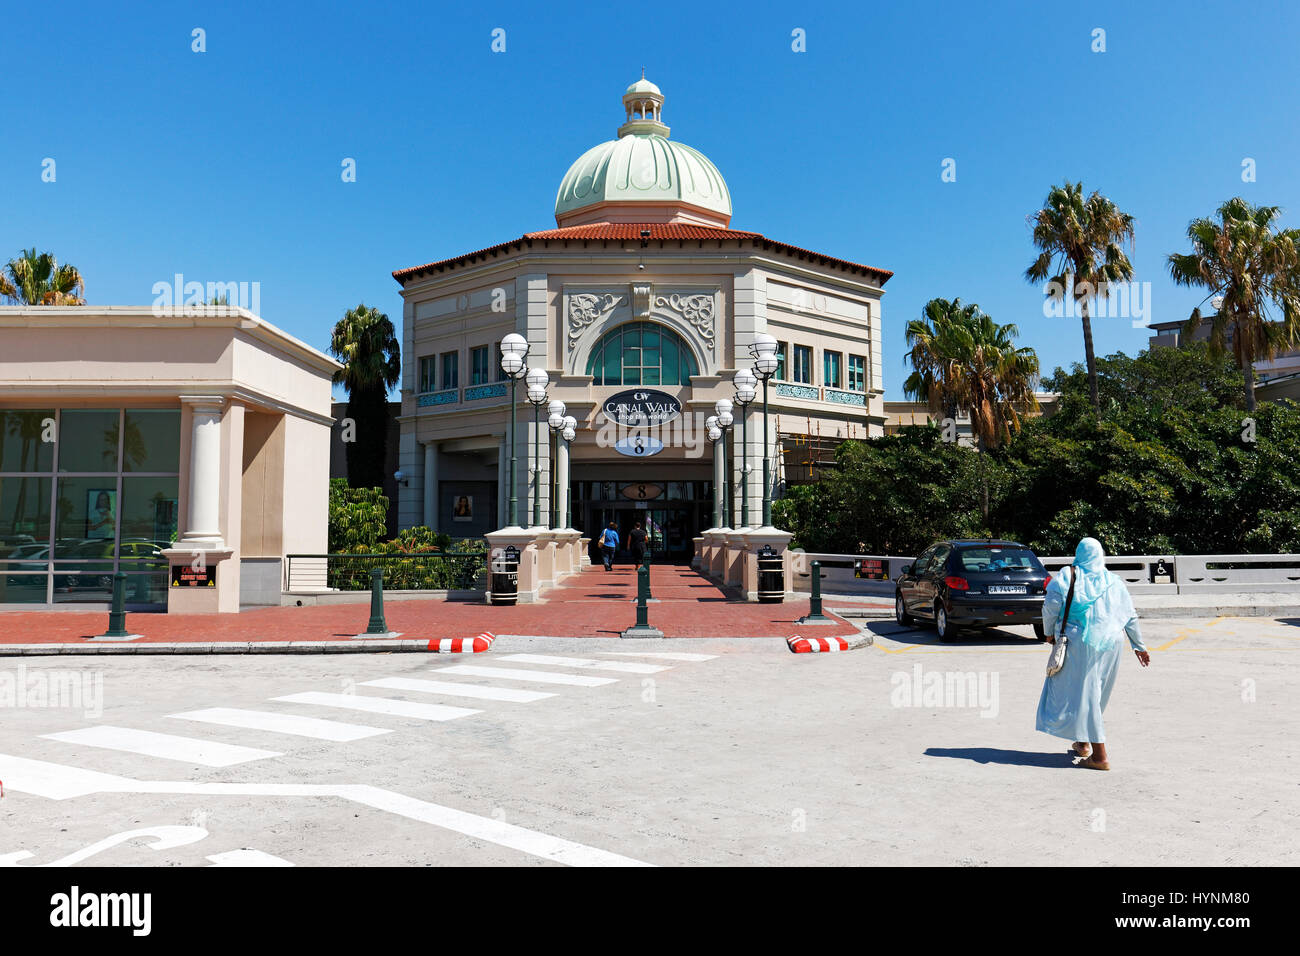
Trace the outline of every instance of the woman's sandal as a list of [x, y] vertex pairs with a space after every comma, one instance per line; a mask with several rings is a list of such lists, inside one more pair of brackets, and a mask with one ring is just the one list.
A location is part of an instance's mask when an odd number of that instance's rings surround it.
[[1090, 769], [1106, 771], [1110, 770], [1109, 763], [1099, 763], [1093, 757], [1089, 757], [1078, 762], [1075, 766]]
[[1083, 742], [1075, 742], [1071, 745], [1073, 750], [1076, 755], [1082, 758], [1086, 758], [1090, 756], [1092, 749], [1089, 743]]

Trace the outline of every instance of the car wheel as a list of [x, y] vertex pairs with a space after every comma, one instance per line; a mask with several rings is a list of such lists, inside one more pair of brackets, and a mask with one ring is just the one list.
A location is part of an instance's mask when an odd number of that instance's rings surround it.
[[896, 594], [895, 607], [895, 611], [896, 623], [905, 627], [911, 627], [914, 622], [914, 618], [906, 612], [904, 599], [901, 592]]
[[1046, 633], [1042, 621], [1035, 621], [1032, 626], [1036, 637], [1039, 641], [1044, 641], [1046, 638]]
[[941, 602], [936, 602], [935, 609], [935, 628], [941, 642], [954, 642], [957, 637], [957, 628], [952, 625], [948, 618], [946, 610]]

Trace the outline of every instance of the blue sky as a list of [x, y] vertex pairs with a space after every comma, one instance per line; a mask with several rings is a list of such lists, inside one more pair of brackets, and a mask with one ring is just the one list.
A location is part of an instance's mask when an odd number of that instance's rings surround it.
[[[1265, 3], [699, 4], [601, 5], [263, 4], [31, 4], [6, 11], [0, 64], [12, 102], [0, 148], [0, 251], [6, 259], [32, 243], [81, 269], [92, 304], [149, 304], [153, 285], [181, 271], [189, 280], [260, 282], [262, 316], [321, 349], [342, 312], [364, 300], [400, 321], [400, 300], [391, 270], [469, 251], [553, 225], [554, 192], [569, 163], [590, 146], [612, 137], [622, 118], [620, 95], [641, 69], [664, 90], [671, 135], [708, 154], [729, 182], [736, 228], [895, 271], [884, 300], [886, 397], [901, 398], [904, 326], [934, 295], [976, 302], [1038, 350], [1045, 369], [1082, 359], [1078, 319], [1045, 319], [1040, 292], [1021, 278], [1033, 255], [1026, 217], [1066, 177], [1100, 189], [1137, 218], [1136, 279], [1151, 282], [1151, 320], [1184, 319], [1201, 297], [1167, 281], [1166, 254], [1186, 250], [1186, 223], [1234, 195], [1284, 208], [1283, 226], [1300, 226], [1300, 127], [1294, 55], [1300, 17], [1295, 4]], [[1149, 334], [1118, 317], [1096, 322], [1097, 352], [1139, 351]], [[343, 158], [356, 159], [357, 182], [340, 181]], [[206, 30], [206, 53], [191, 52], [193, 28]], [[56, 160], [56, 182], [41, 182], [43, 159]], [[506, 52], [491, 52], [491, 32], [506, 30]], [[956, 182], [941, 181], [943, 159], [956, 160]], [[806, 53], [790, 49], [795, 28], [806, 31]], [[1091, 52], [1095, 28], [1105, 29], [1106, 52]], [[1256, 182], [1241, 181], [1245, 158], [1255, 160]]]

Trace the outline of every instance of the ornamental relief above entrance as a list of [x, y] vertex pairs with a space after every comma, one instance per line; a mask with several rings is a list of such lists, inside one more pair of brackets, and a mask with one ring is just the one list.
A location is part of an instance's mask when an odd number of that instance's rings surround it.
[[629, 321], [654, 321], [674, 329], [693, 346], [702, 375], [716, 374], [717, 325], [719, 286], [679, 286], [675, 284], [656, 288], [652, 283], [638, 282], [629, 286], [565, 290], [563, 296], [566, 349], [566, 369], [573, 375], [584, 371], [591, 348], [609, 328]]

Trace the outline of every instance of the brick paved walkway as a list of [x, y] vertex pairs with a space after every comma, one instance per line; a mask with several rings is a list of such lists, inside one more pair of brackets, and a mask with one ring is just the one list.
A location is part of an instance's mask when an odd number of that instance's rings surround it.
[[[471, 636], [480, 632], [537, 636], [578, 637], [615, 636], [635, 622], [636, 573], [627, 565], [607, 573], [598, 565], [570, 578], [563, 585], [545, 593], [543, 602], [512, 607], [494, 607], [478, 603], [431, 601], [388, 601], [385, 608], [387, 625], [405, 638], [424, 639]], [[771, 605], [744, 602], [688, 568], [656, 565], [651, 568], [651, 595], [660, 602], [649, 604], [649, 621], [670, 637], [787, 637], [799, 630], [795, 621], [809, 610], [806, 596]], [[143, 635], [142, 642], [162, 642], [347, 640], [365, 630], [369, 615], [369, 603], [327, 606], [260, 608], [235, 614], [197, 615], [131, 613], [127, 617], [127, 630]], [[107, 629], [107, 612], [55, 611], [17, 611], [0, 613], [0, 644], [78, 643]], [[808, 629], [819, 637], [857, 633], [856, 627], [836, 617], [836, 625]]]

